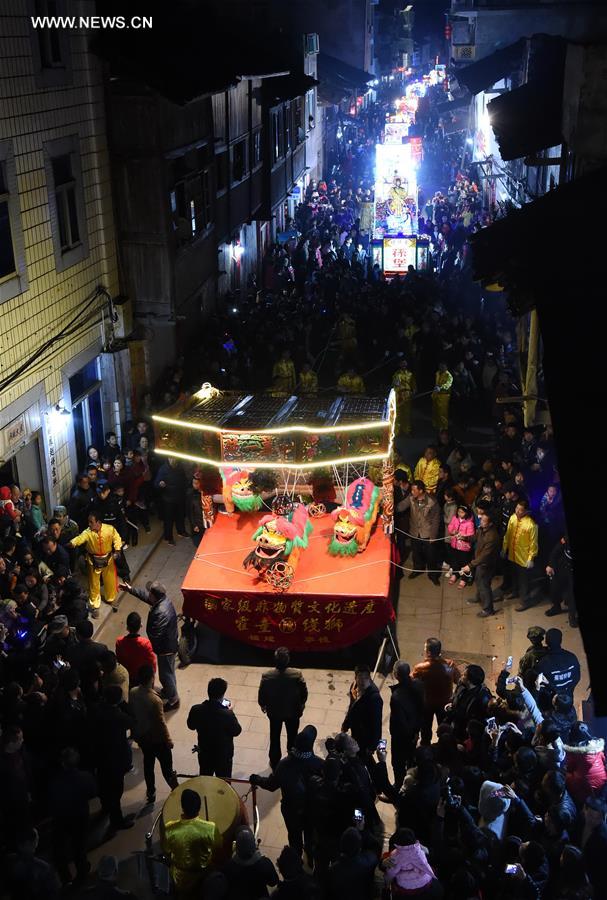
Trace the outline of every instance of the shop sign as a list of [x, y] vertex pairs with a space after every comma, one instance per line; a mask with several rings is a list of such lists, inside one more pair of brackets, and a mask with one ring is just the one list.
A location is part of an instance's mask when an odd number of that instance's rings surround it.
[[51, 487], [56, 487], [58, 483], [56, 456], [55, 436], [53, 434], [50, 428], [47, 432], [47, 439]]
[[19, 444], [26, 438], [27, 432], [25, 419], [25, 415], [22, 415], [7, 426], [4, 430], [4, 436], [7, 446], [12, 449]]

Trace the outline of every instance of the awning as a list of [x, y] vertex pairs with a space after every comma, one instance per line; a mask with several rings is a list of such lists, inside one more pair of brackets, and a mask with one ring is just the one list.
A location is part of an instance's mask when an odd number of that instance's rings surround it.
[[[596, 204], [597, 198], [607, 194], [607, 166], [563, 185], [516, 210], [470, 237], [473, 276], [476, 280], [497, 281], [508, 286], [526, 284], [530, 290], [537, 282], [544, 290], [548, 281], [563, 279], [565, 270], [579, 271], [578, 265], [588, 266], [594, 256], [588, 245], [588, 236], [583, 230], [569, 225], [587, 220], [588, 210]], [[565, 258], [559, 257], [560, 247], [567, 252]]]
[[491, 124], [499, 146], [502, 159], [506, 161], [523, 157], [562, 143], [562, 105], [565, 61], [567, 44], [562, 38], [545, 35], [536, 35], [531, 40], [528, 70], [528, 83], [512, 91], [503, 94], [491, 100], [487, 106]]
[[489, 102], [487, 107], [492, 127], [504, 161], [516, 159], [562, 143], [562, 80], [554, 80], [533, 82], [499, 96]]
[[456, 76], [459, 83], [468, 89], [471, 94], [476, 94], [487, 89], [520, 67], [524, 51], [526, 47], [526, 38], [521, 38], [517, 42], [495, 52], [473, 64], [456, 70]]
[[461, 109], [465, 107], [469, 107], [472, 98], [470, 94], [465, 94], [464, 96], [445, 102], [438, 104], [435, 108], [436, 113], [439, 115], [444, 115], [456, 110]]
[[374, 75], [350, 65], [335, 57], [321, 51], [318, 55], [317, 62], [317, 71], [321, 84], [326, 83], [332, 87], [340, 89], [345, 95], [355, 91], [365, 92], [370, 82], [374, 80]]
[[319, 84], [317, 80], [310, 76], [302, 73], [292, 73], [292, 74], [264, 80], [262, 89], [264, 100], [270, 104], [292, 100], [298, 97], [303, 97], [310, 90]]

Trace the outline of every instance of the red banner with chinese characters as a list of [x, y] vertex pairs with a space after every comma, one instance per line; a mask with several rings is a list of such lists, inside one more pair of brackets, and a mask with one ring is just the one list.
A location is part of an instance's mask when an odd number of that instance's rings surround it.
[[330, 517], [314, 521], [308, 547], [301, 555], [291, 588], [284, 593], [276, 593], [253, 573], [242, 569], [242, 560], [252, 545], [246, 544], [256, 526], [258, 515], [221, 517], [204, 537], [183, 583], [184, 612], [220, 633], [250, 644], [269, 648], [284, 645], [293, 650], [327, 650], [356, 644], [394, 619], [391, 597], [392, 573], [392, 543], [381, 530], [376, 530], [364, 552], [353, 558], [333, 558], [326, 550], [333, 530]]
[[267, 596], [232, 595], [227, 597], [207, 594], [203, 597], [187, 594], [184, 601], [184, 612], [223, 634], [254, 645], [268, 647], [285, 646], [293, 650], [323, 650], [355, 644], [385, 625], [395, 617], [390, 599], [366, 598], [340, 598], [328, 599], [324, 596], [302, 598], [286, 594]]

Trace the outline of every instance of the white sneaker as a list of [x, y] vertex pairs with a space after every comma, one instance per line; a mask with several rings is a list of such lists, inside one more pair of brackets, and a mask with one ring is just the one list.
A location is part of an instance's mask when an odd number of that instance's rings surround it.
[[453, 575], [453, 571], [451, 567], [445, 572], [444, 576], [445, 578], [449, 578]]

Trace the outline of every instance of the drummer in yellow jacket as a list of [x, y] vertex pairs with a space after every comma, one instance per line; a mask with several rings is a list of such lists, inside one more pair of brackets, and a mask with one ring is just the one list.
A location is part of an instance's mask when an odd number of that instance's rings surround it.
[[88, 517], [89, 527], [71, 540], [67, 546], [77, 547], [85, 546], [89, 595], [89, 603], [93, 610], [92, 614], [93, 618], [97, 618], [101, 600], [101, 581], [102, 579], [106, 603], [111, 604], [116, 598], [118, 587], [118, 580], [115, 561], [122, 547], [122, 541], [118, 532], [112, 525], [102, 523], [101, 517], [92, 511]]
[[337, 388], [339, 392], [352, 395], [365, 395], [365, 385], [361, 376], [357, 374], [354, 368], [350, 367], [345, 373], [341, 375], [337, 383]]
[[424, 451], [423, 455], [418, 461], [415, 467], [414, 474], [414, 480], [419, 480], [423, 482], [427, 493], [432, 494], [436, 493], [439, 477], [440, 462], [437, 456], [437, 452], [436, 447], [429, 445]]
[[522, 497], [518, 502], [513, 513], [510, 517], [503, 541], [502, 555], [507, 561], [507, 569], [499, 593], [501, 598], [509, 596], [518, 596], [520, 600], [519, 606], [515, 607], [515, 611], [524, 611], [532, 606], [530, 590], [532, 571], [538, 552], [538, 526], [530, 514], [528, 501]]
[[221, 847], [221, 837], [217, 825], [200, 817], [201, 805], [201, 798], [199, 793], [186, 787], [182, 792], [180, 797], [182, 812], [181, 818], [165, 823], [163, 848], [169, 857], [170, 872], [177, 897], [182, 898], [199, 897], [206, 870], [213, 861], [213, 857]]
[[395, 373], [392, 380], [392, 387], [394, 388], [396, 397], [396, 417], [395, 434], [410, 435], [412, 431], [411, 422], [412, 398], [416, 391], [416, 381], [415, 376], [408, 367], [407, 360], [402, 360], [398, 369]]
[[435, 385], [432, 395], [432, 423], [434, 428], [438, 431], [444, 429], [448, 429], [448, 418], [451, 389], [453, 381], [453, 375], [448, 371], [446, 362], [440, 362], [438, 370], [435, 376]]

